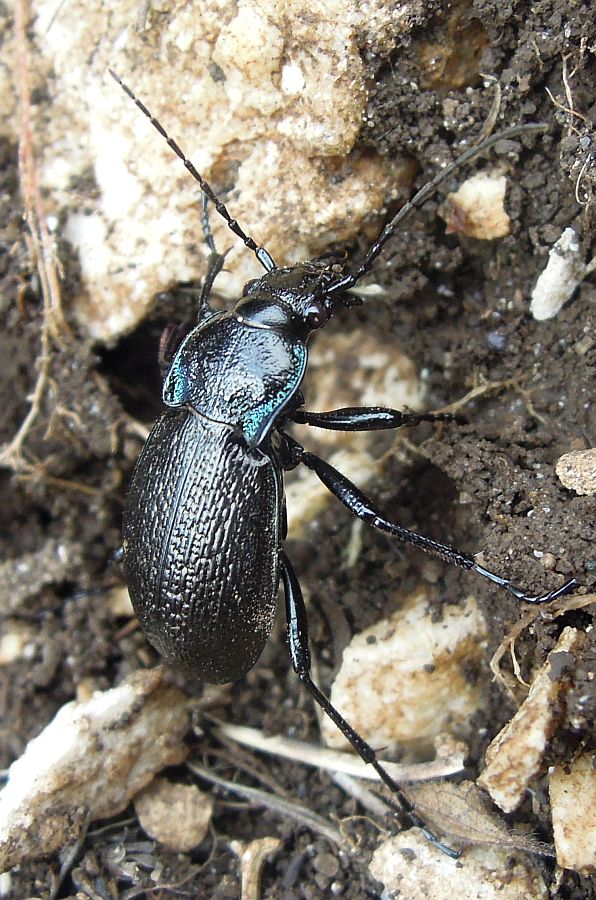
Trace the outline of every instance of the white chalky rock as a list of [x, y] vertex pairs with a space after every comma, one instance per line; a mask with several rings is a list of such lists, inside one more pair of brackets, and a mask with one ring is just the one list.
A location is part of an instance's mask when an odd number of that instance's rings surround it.
[[581, 255], [579, 238], [573, 228], [566, 228], [551, 249], [546, 267], [539, 277], [532, 292], [530, 310], [535, 320], [546, 320], [554, 317], [572, 295], [586, 275], [588, 270]]
[[510, 230], [510, 219], [504, 206], [507, 181], [505, 175], [485, 171], [477, 174], [464, 181], [456, 192], [448, 194], [442, 215], [447, 220], [447, 231], [482, 240], [490, 240], [506, 236]]
[[[308, 385], [308, 408], [319, 410], [362, 405], [382, 406], [419, 411], [424, 407], [425, 387], [414, 364], [394, 341], [383, 342], [373, 335], [356, 331], [344, 333], [336, 329], [325, 336], [326, 340], [314, 343], [310, 352], [310, 377]], [[315, 428], [304, 429], [299, 432], [309, 449], [319, 454], [359, 486], [364, 487], [383, 467], [382, 455], [377, 452], [378, 437], [370, 433], [345, 433]], [[328, 503], [338, 502], [315, 474], [304, 466], [300, 466], [286, 477], [286, 494], [289, 532], [294, 538], [306, 535], [306, 528]]]
[[435, 847], [414, 828], [384, 842], [375, 851], [370, 867], [371, 875], [385, 886], [383, 897], [388, 899], [423, 898], [427, 900], [452, 900], [455, 896], [465, 900], [518, 900], [525, 898], [540, 900], [550, 897], [541, 870], [532, 863], [531, 857], [521, 853], [512, 853], [510, 849], [483, 847], [467, 849], [459, 860], [452, 859]]
[[596, 872], [596, 754], [587, 753], [568, 764], [556, 766], [549, 776], [549, 790], [551, 803], [553, 831], [558, 864], [562, 867], [579, 871], [586, 874]]
[[585, 636], [581, 631], [567, 627], [562, 633], [556, 645], [532, 682], [529, 694], [513, 717], [491, 743], [486, 752], [486, 765], [477, 783], [489, 792], [492, 798], [503, 811], [512, 812], [520, 804], [531, 781], [540, 773], [547, 744], [554, 733], [563, 713], [562, 699], [571, 684], [570, 676], [575, 660], [574, 651], [581, 649]]
[[[386, 0], [335, 0], [305, 5], [299, 0], [206, 0], [139, 4], [138, 0], [90, 4], [75, 0], [62, 7], [53, 0], [34, 0], [28, 10], [31, 20], [30, 78], [32, 91], [42, 86], [31, 107], [36, 166], [47, 214], [53, 222], [65, 222], [64, 235], [76, 252], [85, 290], [73, 300], [80, 326], [94, 339], [107, 342], [136, 326], [158, 290], [204, 275], [207, 251], [200, 231], [200, 189], [166, 144], [107, 73], [108, 66], [118, 72], [177, 141], [206, 179], [219, 191], [246, 232], [268, 249], [278, 265], [314, 256], [335, 241], [349, 240], [372, 225], [378, 234], [379, 212], [401, 187], [409, 188], [415, 173], [411, 162], [390, 162], [371, 152], [355, 149], [366, 109], [367, 93], [361, 51], [390, 53], [398, 33], [408, 31], [425, 9], [421, 0], [397, 5]], [[211, 216], [218, 248], [233, 247], [216, 287], [226, 297], [238, 296], [245, 281], [264, 270], [218, 215]], [[17, 139], [19, 93], [17, 55], [9, 28], [3, 48], [5, 65], [0, 68], [0, 90], [4, 101], [0, 133]]]
[[72, 842], [89, 821], [114, 816], [126, 807], [131, 798], [164, 767], [182, 762], [188, 753], [184, 738], [189, 726], [189, 702], [180, 692], [164, 683], [162, 668], [138, 671], [116, 688], [95, 695], [85, 703], [71, 702], [62, 707], [49, 725], [28, 744], [23, 755], [10, 766], [7, 785], [0, 793], [0, 872], [26, 861], [46, 856]]

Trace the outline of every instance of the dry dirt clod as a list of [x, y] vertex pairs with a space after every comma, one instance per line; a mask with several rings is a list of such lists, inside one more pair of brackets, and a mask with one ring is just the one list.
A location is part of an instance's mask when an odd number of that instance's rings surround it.
[[581, 495], [587, 495], [596, 493], [596, 448], [591, 448], [584, 450], [575, 450], [565, 454], [556, 463], [556, 473], [563, 485]]
[[16, 612], [28, 599], [37, 594], [47, 585], [60, 583], [67, 580], [74, 567], [79, 566], [82, 558], [82, 545], [68, 540], [60, 541], [53, 539], [48, 539], [39, 550], [21, 555], [16, 558], [0, 562], [0, 615], [4, 616]]
[[146, 833], [176, 852], [187, 852], [199, 845], [207, 833], [213, 809], [213, 798], [201, 791], [196, 785], [176, 784], [164, 778], [156, 778], [134, 798], [134, 805], [141, 825]]

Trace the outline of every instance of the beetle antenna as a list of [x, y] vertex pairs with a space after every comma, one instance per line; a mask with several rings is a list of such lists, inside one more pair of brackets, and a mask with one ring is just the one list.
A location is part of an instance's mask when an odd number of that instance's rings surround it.
[[354, 272], [343, 277], [328, 288], [326, 292], [330, 295], [352, 289], [370, 269], [386, 243], [395, 233], [399, 227], [413, 211], [421, 207], [429, 198], [435, 194], [439, 185], [451, 176], [454, 172], [486, 150], [492, 147], [500, 141], [530, 132], [543, 132], [548, 130], [548, 125], [541, 123], [530, 123], [511, 127], [492, 136], [475, 146], [469, 149], [427, 183], [408, 201], [401, 208], [391, 221], [386, 224], [381, 234], [377, 240], [370, 248], [364, 260]]
[[144, 104], [110, 67], [108, 71], [113, 78], [147, 118], [182, 162], [191, 175], [198, 183], [203, 193], [214, 205], [217, 212], [224, 218], [232, 232], [243, 241], [246, 247], [252, 251], [266, 271], [270, 271], [276, 268], [274, 261], [266, 249], [257, 245], [254, 240], [243, 231], [236, 220], [232, 218], [225, 205], [220, 201], [211, 187], [200, 174], [189, 159], [185, 155], [175, 140], [170, 137], [159, 121], [155, 118]]

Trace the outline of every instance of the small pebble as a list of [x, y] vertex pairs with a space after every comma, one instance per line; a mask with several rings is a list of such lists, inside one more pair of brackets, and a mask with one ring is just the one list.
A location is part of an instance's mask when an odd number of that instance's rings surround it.
[[155, 778], [152, 783], [135, 797], [134, 804], [142, 829], [149, 835], [176, 852], [187, 852], [200, 844], [207, 832], [213, 809], [213, 801], [210, 795], [204, 793], [195, 785], [174, 783], [164, 778]]
[[596, 493], [596, 448], [572, 451], [560, 457], [556, 465], [556, 473], [563, 485], [581, 495], [588, 495]]

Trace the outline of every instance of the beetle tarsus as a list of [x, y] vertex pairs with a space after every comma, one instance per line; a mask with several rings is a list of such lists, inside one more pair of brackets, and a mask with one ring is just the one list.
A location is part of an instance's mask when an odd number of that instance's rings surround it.
[[472, 568], [478, 574], [488, 579], [492, 582], [503, 588], [519, 600], [527, 603], [538, 604], [547, 603], [566, 595], [572, 591], [578, 584], [577, 580], [573, 578], [569, 580], [560, 587], [541, 595], [530, 595], [515, 586], [508, 580], [491, 572], [479, 564], [475, 564]]

